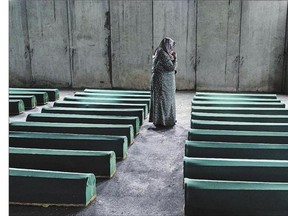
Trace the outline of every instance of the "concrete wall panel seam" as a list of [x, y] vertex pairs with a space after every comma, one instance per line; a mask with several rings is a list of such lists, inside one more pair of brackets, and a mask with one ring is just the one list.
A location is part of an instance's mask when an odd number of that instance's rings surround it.
[[155, 34], [154, 36], [154, 4], [155, 0], [152, 0], [152, 39], [151, 37], [152, 43], [152, 48], [153, 54], [154, 56], [154, 50], [157, 48], [155, 47], [154, 46], [154, 42], [155, 44], [154, 38]]
[[282, 82], [282, 93], [284, 93], [288, 94], [288, 4], [287, 4], [286, 21], [286, 25], [285, 38], [284, 55], [283, 67]]
[[243, 1], [241, 0], [240, 3], [240, 22], [239, 37], [239, 48], [238, 63], [238, 69], [237, 84], [237, 91], [239, 91], [240, 85], [240, 68], [241, 52], [241, 40], [242, 26], [242, 22], [243, 6]]
[[198, 69], [197, 71], [198, 59], [197, 49], [197, 45], [198, 37], [197, 39], [198, 23], [198, 0], [194, 0], [195, 10], [195, 26], [196, 30], [195, 39], [195, 63], [194, 67], [195, 75], [195, 79], [194, 88], [196, 92], [197, 90], [197, 77]]
[[33, 76], [31, 62], [31, 57], [32, 59], [31, 53], [32, 49], [31, 51], [30, 42], [29, 31], [28, 24], [27, 5], [27, 0], [23, 1], [25, 2], [25, 12], [26, 26], [27, 36], [28, 42], [27, 46], [29, 61], [29, 65], [31, 77], [30, 83], [33, 79]]
[[112, 59], [112, 39], [111, 41], [112, 36], [111, 33], [112, 35], [111, 26], [111, 1], [113, 0], [108, 0], [108, 4], [109, 18], [109, 24], [108, 22], [109, 30], [109, 35], [110, 33], [109, 37], [108, 46], [108, 50], [109, 58], [108, 56], [109, 64], [109, 69], [110, 77], [109, 75], [110, 80], [110, 84], [112, 89], [113, 89], [113, 80], [112, 75], [113, 77]]
[[71, 30], [72, 32], [71, 19], [72, 19], [71, 16], [70, 11], [71, 13], [70, 9], [71, 10], [70, 4], [70, 0], [66, 0], [67, 10], [67, 14], [68, 26], [67, 24], [68, 32], [68, 42], [69, 40], [68, 46], [66, 51], [69, 53], [69, 59], [70, 75], [70, 81], [71, 85], [69, 86], [73, 87], [73, 60], [71, 47], [72, 45]]
[[230, 8], [230, 4], [231, 4], [230, 0], [228, 2], [228, 6], [227, 21], [227, 25], [226, 40], [226, 49], [225, 64], [225, 70], [224, 68], [225, 76], [225, 82], [226, 80], [227, 69], [228, 53], [228, 47], [229, 31], [229, 22], [230, 14], [229, 16]]

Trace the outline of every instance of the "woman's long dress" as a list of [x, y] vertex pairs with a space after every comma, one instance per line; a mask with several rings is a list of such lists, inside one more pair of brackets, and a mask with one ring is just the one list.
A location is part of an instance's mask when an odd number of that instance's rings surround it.
[[171, 126], [175, 125], [176, 119], [175, 90], [176, 92], [175, 75], [175, 71], [177, 63], [176, 60], [171, 60], [169, 55], [162, 49], [158, 53], [157, 57], [153, 61], [152, 73], [151, 88], [151, 107], [150, 111], [149, 122], [153, 122], [154, 126]]

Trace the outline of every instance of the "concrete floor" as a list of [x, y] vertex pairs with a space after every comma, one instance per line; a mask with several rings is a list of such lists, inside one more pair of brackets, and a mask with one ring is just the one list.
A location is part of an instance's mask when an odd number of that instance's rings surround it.
[[[97, 180], [97, 199], [85, 208], [46, 207], [48, 208], [25, 206], [10, 206], [9, 215], [30, 216], [49, 215], [53, 216], [74, 215], [80, 216], [105, 215], [135, 215], [139, 216], [170, 215], [184, 216], [183, 208], [184, 204], [183, 175], [184, 142], [187, 138], [187, 133], [190, 126], [191, 102], [195, 92], [177, 92], [176, 96], [177, 114], [177, 124], [173, 129], [153, 130], [151, 124], [146, 119], [140, 130], [140, 134], [136, 138], [134, 144], [129, 148], [127, 160], [117, 162], [117, 171], [114, 177], [109, 180]], [[25, 121], [26, 113], [10, 118], [10, 121]], [[73, 95], [73, 91], [60, 90], [60, 99], [67, 95]], [[278, 98], [282, 100], [288, 108], [288, 96], [278, 95]], [[41, 107], [39, 107], [29, 112], [40, 112]], [[53, 105], [50, 102], [48, 106]]]

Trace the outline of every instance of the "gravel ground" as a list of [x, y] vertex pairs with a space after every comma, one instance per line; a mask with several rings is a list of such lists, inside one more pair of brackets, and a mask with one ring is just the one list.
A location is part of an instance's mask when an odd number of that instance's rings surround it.
[[[29, 215], [33, 216], [46, 215], [56, 216], [71, 215], [84, 216], [101, 215], [135, 215], [140, 216], [175, 215], [184, 216], [183, 208], [184, 204], [183, 175], [184, 142], [187, 137], [188, 128], [190, 127], [191, 103], [194, 92], [177, 92], [176, 96], [177, 114], [177, 125], [170, 129], [155, 130], [151, 123], [146, 119], [140, 130], [139, 134], [136, 138], [134, 144], [129, 148], [127, 160], [117, 162], [117, 171], [114, 177], [109, 180], [97, 180], [97, 199], [85, 208], [49, 207], [45, 208], [25, 206], [10, 206], [10, 216], [16, 215], [23, 216]], [[28, 111], [23, 114], [10, 118], [10, 121], [25, 121]], [[72, 96], [74, 91], [60, 90], [60, 99], [67, 95]], [[282, 100], [288, 108], [288, 96], [278, 94], [278, 98]], [[39, 107], [29, 112], [40, 112], [41, 107]], [[47, 105], [52, 107], [52, 102]]]

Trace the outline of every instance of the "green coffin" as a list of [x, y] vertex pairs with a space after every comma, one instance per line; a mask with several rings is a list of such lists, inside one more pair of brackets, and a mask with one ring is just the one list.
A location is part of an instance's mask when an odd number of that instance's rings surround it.
[[259, 97], [260, 98], [241, 97], [219, 97], [209, 97], [195, 96], [194, 95], [193, 100], [198, 101], [203, 101], [220, 102], [227, 102], [231, 101], [240, 102], [258, 102], [275, 103], [279, 103], [282, 101], [278, 99], [263, 98]]
[[58, 89], [54, 89], [38, 88], [9, 88], [9, 91], [22, 91], [39, 92], [47, 92], [49, 99], [49, 101], [55, 101], [59, 99], [59, 91]]
[[116, 171], [116, 157], [114, 151], [94, 151], [72, 150], [47, 149], [27, 148], [19, 148], [9, 147], [9, 167], [16, 168], [34, 169], [43, 170], [48, 170], [68, 172], [72, 172], [93, 173], [96, 177], [100, 177], [109, 178], [113, 176]]
[[62, 100], [66, 101], [79, 102], [98, 103], [109, 103], [132, 104], [143, 104], [147, 105], [149, 112], [150, 103], [150, 99], [137, 99], [123, 98], [108, 98], [110, 97], [103, 98], [99, 98], [83, 97], [67, 96]]
[[41, 92], [25, 91], [9, 91], [9, 96], [16, 95], [23, 95], [30, 96], [34, 95], [35, 96], [37, 101], [37, 105], [43, 105], [48, 103], [49, 99], [48, 94], [45, 92]]
[[129, 144], [132, 144], [134, 140], [134, 133], [132, 125], [125, 125], [97, 124], [93, 124], [71, 123], [61, 123], [41, 122], [11, 122], [9, 125], [9, 131], [19, 131], [40, 132], [61, 133], [80, 134], [103, 135], [126, 136]]
[[53, 171], [49, 171], [26, 169], [9, 168], [9, 204], [32, 205], [38, 205], [46, 207], [51, 205], [64, 206], [86, 206], [96, 198], [96, 180], [94, 175], [90, 173], [57, 172]]
[[218, 130], [224, 130], [245, 131], [267, 131], [284, 132], [288, 132], [288, 123], [279, 123], [263, 122], [239, 122], [219, 121], [198, 120], [192, 120], [191, 123], [191, 128], [197, 129]]
[[9, 115], [17, 115], [23, 113], [25, 110], [25, 106], [23, 100], [13, 100], [9, 99]]
[[79, 92], [75, 92], [74, 96], [81, 97], [101, 98], [121, 98], [142, 99], [150, 99], [150, 94], [123, 94], [125, 93], [121, 94], [105, 93], [96, 93], [98, 92], [93, 93]]
[[190, 157], [195, 157], [218, 158], [224, 158], [247, 159], [259, 159], [282, 160], [288, 160], [288, 144], [274, 144], [252, 143], [242, 143], [224, 142], [202, 141], [191, 141], [185, 140], [185, 156]]
[[185, 190], [185, 215], [210, 216], [230, 216], [234, 215], [241, 216], [284, 216], [288, 215], [288, 183], [263, 182], [233, 181], [225, 181], [203, 180], [192, 179], [184, 178]]
[[288, 112], [287, 115], [274, 115], [254, 114], [233, 114], [227, 113], [229, 114], [223, 113], [206, 113], [196, 112], [192, 112], [191, 117], [194, 120], [202, 120], [221, 121], [226, 121], [245, 122], [262, 122], [281, 123], [288, 123]]
[[206, 92], [196, 92], [195, 96], [204, 97], [226, 97], [231, 98], [229, 97], [235, 98], [233, 97], [246, 98], [255, 98], [272, 99], [276, 99], [277, 97], [277, 95], [275, 94], [261, 94], [243, 93], [224, 93]]
[[241, 107], [235, 108], [237, 107], [212, 107], [196, 106], [192, 106], [192, 112], [197, 112], [197, 113], [201, 112], [206, 113], [217, 113], [236, 114], [255, 114], [274, 115], [288, 115], [288, 109], [282, 108], [259, 108], [245, 107], [239, 108]]
[[145, 91], [129, 90], [119, 90], [103, 89], [85, 89], [84, 92], [87, 93], [93, 93], [110, 94], [133, 94], [140, 95], [138, 94], [145, 95], [150, 95], [151, 92], [149, 91]]
[[143, 109], [114, 109], [108, 108], [104, 109], [98, 108], [85, 108], [57, 107], [49, 107], [47, 106], [42, 108], [42, 113], [51, 113], [68, 114], [72, 114], [91, 115], [99, 115], [118, 116], [132, 116], [138, 117], [141, 125], [143, 124], [144, 118], [144, 113]]
[[207, 101], [209, 102], [203, 101], [194, 101], [193, 99], [192, 103], [192, 107], [197, 106], [215, 107], [245, 107], [264, 108], [285, 108], [285, 104], [283, 103], [273, 103], [255, 102], [219, 102], [215, 102]]
[[57, 102], [54, 102], [54, 107], [69, 107], [88, 108], [97, 108], [120, 109], [143, 109], [144, 113], [144, 118], [146, 118], [148, 114], [148, 106], [145, 104], [129, 104], [111, 103], [101, 103], [83, 102], [61, 101]]
[[37, 105], [37, 101], [35, 96], [34, 95], [28, 96], [14, 95], [10, 95], [9, 98], [9, 100], [23, 100], [25, 108], [26, 109], [32, 109], [36, 107]]
[[288, 144], [288, 133], [286, 132], [274, 132], [252, 131], [241, 131], [219, 130], [214, 130], [194, 129], [189, 129], [188, 134], [188, 140], [195, 141], [204, 141], [227, 142], [233, 142], [256, 143], [267, 143], [284, 144]]
[[202, 158], [184, 157], [184, 178], [197, 179], [222, 180], [244, 181], [277, 182], [288, 182], [288, 160], [271, 160], [249, 159], [244, 159]]
[[102, 116], [92, 115], [66, 114], [41, 113], [32, 113], [27, 115], [26, 121], [41, 122], [52, 122], [73, 123], [78, 123], [105, 124], [114, 124], [133, 125], [134, 135], [138, 134], [140, 126], [138, 117], [116, 116]]
[[27, 148], [50, 149], [76, 150], [107, 151], [114, 151], [116, 155], [116, 158], [125, 159], [127, 155], [128, 145], [126, 136], [113, 136], [97, 135], [75, 134], [48, 133], [30, 132], [25, 132], [9, 131], [9, 146], [12, 147]]

